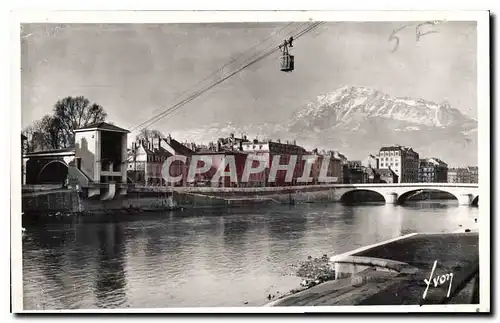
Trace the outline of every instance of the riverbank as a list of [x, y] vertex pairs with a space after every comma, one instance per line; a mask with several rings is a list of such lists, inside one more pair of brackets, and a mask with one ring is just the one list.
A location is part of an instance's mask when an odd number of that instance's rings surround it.
[[25, 214], [51, 214], [60, 213], [74, 215], [98, 215], [111, 212], [117, 212], [130, 213], [130, 211], [140, 212], [151, 211], [167, 211], [175, 209], [228, 208], [252, 206], [260, 206], [272, 204], [292, 204], [299, 203], [332, 202], [336, 200], [333, 190], [327, 185], [318, 185], [316, 186], [294, 187], [273, 187], [246, 189], [236, 191], [229, 189], [181, 188], [157, 187], [150, 187], [134, 188], [130, 190], [123, 196], [118, 196], [111, 200], [104, 201], [97, 198], [84, 198], [78, 191], [67, 188], [31, 188], [23, 190], [22, 201], [22, 209]]
[[[335, 274], [337, 279], [299, 290], [295, 290], [265, 306], [320, 306], [343, 305], [414, 305], [452, 303], [474, 304], [478, 303], [479, 259], [478, 232], [471, 233], [425, 234], [412, 234], [355, 250], [334, 257], [330, 260], [335, 269]], [[423, 282], [428, 276], [435, 261], [437, 262], [436, 277], [442, 274], [453, 273], [454, 281], [449, 297], [443, 289], [435, 288], [429, 291], [424, 301], [422, 296], [426, 286]]]
[[[353, 205], [361, 201], [368, 203], [385, 203], [384, 197], [379, 194], [359, 190], [346, 195], [349, 185], [320, 185], [276, 187], [233, 188], [193, 187], [131, 187], [126, 195], [118, 195], [110, 200], [102, 200], [97, 196], [88, 199], [74, 189], [59, 187], [55, 188], [43, 187], [39, 189], [35, 187], [23, 187], [22, 202], [22, 211], [26, 214], [51, 214], [60, 213], [69, 214], [100, 215], [104, 213], [140, 213], [150, 211], [168, 211], [176, 209], [203, 209], [234, 208], [254, 206], [259, 207], [267, 207], [271, 205], [290, 205], [306, 203], [325, 203], [340, 202]], [[440, 195], [436, 198], [445, 198]]]

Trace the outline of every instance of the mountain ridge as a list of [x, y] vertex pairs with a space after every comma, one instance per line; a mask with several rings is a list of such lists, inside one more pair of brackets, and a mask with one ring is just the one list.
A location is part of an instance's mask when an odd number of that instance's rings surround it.
[[265, 122], [243, 125], [231, 122], [216, 123], [195, 129], [171, 132], [174, 137], [193, 142], [206, 143], [234, 132], [237, 137], [244, 133], [251, 139], [296, 140], [298, 144], [310, 150], [315, 148], [338, 150], [351, 159], [362, 159], [371, 153], [377, 153], [381, 146], [397, 144], [413, 147], [423, 157], [438, 157], [452, 166], [477, 165], [477, 121], [463, 114], [446, 102], [437, 103], [419, 98], [399, 97], [392, 97], [380, 91], [364, 87], [344, 86], [331, 92], [319, 95], [313, 100], [303, 105], [301, 109], [293, 113], [281, 124]]

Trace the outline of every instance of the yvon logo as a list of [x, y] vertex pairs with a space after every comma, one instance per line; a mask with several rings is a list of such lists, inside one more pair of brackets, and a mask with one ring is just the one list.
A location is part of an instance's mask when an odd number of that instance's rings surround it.
[[427, 295], [428, 290], [431, 285], [431, 284], [436, 288], [449, 282], [447, 295], [448, 299], [450, 295], [453, 278], [453, 273], [444, 274], [439, 276], [433, 277], [437, 264], [437, 260], [436, 260], [433, 265], [430, 275], [428, 279], [424, 279], [425, 284], [427, 285], [422, 298], [425, 299]]

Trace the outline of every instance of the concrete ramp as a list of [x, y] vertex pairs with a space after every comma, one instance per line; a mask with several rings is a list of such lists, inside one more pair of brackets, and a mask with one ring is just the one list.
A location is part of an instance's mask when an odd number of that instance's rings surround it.
[[333, 261], [335, 269], [335, 279], [338, 279], [352, 276], [369, 269], [380, 271], [386, 271], [396, 273], [402, 273], [409, 274], [416, 273], [418, 269], [409, 265], [408, 263], [393, 260], [370, 257], [356, 256], [341, 256], [343, 257], [333, 258]]

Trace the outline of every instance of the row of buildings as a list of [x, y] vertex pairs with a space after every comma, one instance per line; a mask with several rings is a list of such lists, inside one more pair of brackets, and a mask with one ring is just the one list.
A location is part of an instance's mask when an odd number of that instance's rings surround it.
[[[186, 162], [175, 162], [170, 168], [170, 175], [183, 177], [176, 185], [184, 186], [215, 185], [224, 187], [235, 186], [256, 187], [297, 185], [297, 180], [304, 173], [305, 163], [301, 161], [303, 155], [315, 155], [316, 159], [311, 168], [312, 181], [306, 185], [321, 184], [320, 169], [324, 160], [329, 159], [327, 176], [337, 178], [336, 183], [342, 184], [377, 183], [406, 183], [429, 182], [478, 183], [477, 167], [457, 168], [448, 169], [448, 164], [436, 157], [422, 159], [412, 148], [398, 145], [381, 147], [377, 154], [371, 154], [363, 160], [350, 160], [338, 151], [308, 151], [294, 141], [250, 140], [244, 134], [239, 138], [232, 134], [228, 137], [219, 139], [206, 145], [178, 141], [170, 136], [145, 139], [134, 142], [128, 152], [128, 175], [129, 181], [146, 185], [168, 185], [163, 178], [163, 163], [169, 156], [180, 155], [188, 157]], [[248, 181], [236, 183], [230, 181], [229, 177], [221, 178], [219, 183], [211, 183], [210, 179], [228, 154], [235, 158], [238, 179], [240, 179], [248, 156], [255, 155], [264, 159], [266, 164], [263, 172], [251, 175]], [[209, 171], [190, 180], [186, 177], [189, 170], [189, 160], [196, 155], [212, 156], [212, 167]], [[297, 161], [291, 182], [285, 179], [286, 172], [278, 171], [275, 180], [268, 181], [271, 162], [279, 154], [280, 164], [287, 164], [294, 155]]]
[[[133, 143], [128, 155], [128, 178], [132, 182], [148, 185], [170, 185], [164, 179], [163, 168], [165, 160], [170, 156], [177, 155], [186, 157], [186, 161], [174, 161], [169, 169], [170, 176], [182, 178], [174, 185], [185, 186], [204, 186], [235, 187], [292, 186], [298, 184], [298, 179], [303, 175], [306, 163], [302, 156], [314, 154], [316, 158], [312, 164], [310, 174], [312, 178], [311, 185], [320, 183], [321, 166], [324, 160], [328, 158], [328, 167], [325, 174], [329, 177], [337, 177], [339, 183], [342, 171], [341, 159], [332, 154], [322, 154], [317, 151], [309, 152], [294, 142], [248, 140], [246, 136], [237, 139], [233, 134], [227, 138], [220, 138], [217, 142], [213, 142], [206, 145], [198, 145], [194, 143], [180, 142], [169, 136], [165, 138], [158, 137], [147, 140], [142, 139]], [[232, 156], [235, 161], [237, 184], [228, 177], [222, 177], [216, 184], [210, 181], [221, 165], [228, 156]], [[206, 158], [210, 158], [211, 168], [202, 174], [198, 174], [192, 179], [188, 178], [190, 164], [195, 155], [202, 155]], [[278, 156], [280, 165], [289, 164], [293, 157], [297, 159], [290, 182], [286, 177], [286, 171], [277, 171], [275, 180], [269, 180], [272, 161]], [[250, 174], [248, 180], [241, 181], [248, 155], [258, 156], [264, 163], [264, 168], [261, 172]], [[204, 162], [200, 163], [197, 167], [202, 167]], [[257, 167], [253, 163], [251, 167]]]
[[[68, 178], [77, 179], [84, 185], [108, 183], [133, 183], [158, 186], [168, 185], [191, 186], [248, 187], [310, 185], [326, 183], [350, 184], [371, 183], [403, 183], [428, 182], [478, 183], [478, 167], [452, 168], [448, 169], [448, 165], [438, 158], [421, 159], [418, 153], [411, 148], [398, 145], [386, 146], [379, 149], [378, 153], [369, 155], [363, 160], [350, 160], [338, 151], [316, 149], [309, 151], [292, 141], [248, 139], [244, 134], [238, 139], [234, 134], [205, 145], [178, 141], [170, 136], [148, 138], [134, 141], [131, 146], [127, 148], [127, 130], [102, 122], [75, 130], [75, 147], [46, 151], [23, 152], [22, 159], [23, 184], [52, 183], [66, 182]], [[228, 167], [227, 161], [233, 161], [237, 179], [222, 175], [217, 182], [212, 182], [213, 177], [223, 164]], [[182, 156], [181, 160], [175, 160], [168, 169], [170, 176], [175, 176], [178, 180], [174, 183], [167, 183], [164, 178], [164, 163], [171, 156]], [[196, 166], [194, 161], [202, 156], [209, 159], [211, 166], [193, 177], [188, 176], [192, 169], [201, 167], [206, 163], [198, 160]], [[292, 164], [290, 171], [276, 171], [276, 161], [281, 165]], [[249, 167], [260, 170], [249, 175], [243, 171]], [[311, 179], [305, 183], [300, 180], [305, 176]], [[21, 136], [23, 147], [28, 138]], [[250, 156], [256, 157], [260, 161], [248, 159]], [[313, 157], [306, 162], [305, 157]]]

